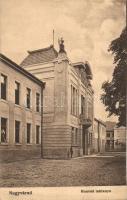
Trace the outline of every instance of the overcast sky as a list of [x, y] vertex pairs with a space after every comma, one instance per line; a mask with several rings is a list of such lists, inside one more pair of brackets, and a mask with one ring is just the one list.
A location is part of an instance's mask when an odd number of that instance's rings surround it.
[[33, 50], [49, 46], [52, 42], [52, 30], [55, 29], [55, 48], [58, 49], [58, 37], [63, 37], [65, 41], [65, 48], [69, 57], [72, 62], [89, 60], [92, 70], [94, 79], [92, 84], [95, 92], [95, 117], [106, 120], [107, 113], [105, 112], [103, 104], [100, 101], [101, 88], [102, 82], [108, 79], [111, 79], [113, 68], [113, 58], [107, 50], [109, 45], [112, 40], [118, 37], [125, 25], [125, 0], [20, 0], [0, 0], [0, 24], [1, 31], [0, 42], [0, 46], [2, 53], [20, 65], [21, 62], [27, 54], [27, 50]]

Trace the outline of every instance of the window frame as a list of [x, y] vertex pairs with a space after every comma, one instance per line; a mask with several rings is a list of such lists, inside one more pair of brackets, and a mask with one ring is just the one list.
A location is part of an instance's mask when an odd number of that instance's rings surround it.
[[79, 103], [79, 99], [78, 90], [75, 86], [74, 87], [72, 83], [70, 88], [71, 92], [71, 107], [70, 105], [71, 109], [71, 115], [76, 116], [74, 117], [78, 117], [79, 111], [79, 107], [78, 109]]
[[[40, 144], [40, 134], [41, 136], [40, 132], [41, 133], [40, 130], [40, 125], [36, 125], [36, 129], [35, 140], [35, 144], [38, 145]], [[39, 133], [38, 138], [38, 144], [37, 141], [37, 133]], [[38, 129], [39, 132], [37, 132], [37, 128], [39, 128], [39, 131]]]
[[[0, 118], [0, 144], [8, 144], [8, 139], [9, 137], [8, 132], [9, 122], [8, 124], [9, 121], [7, 117], [1, 116]], [[2, 138], [2, 119], [6, 119], [6, 142], [4, 142], [1, 140]]]
[[[17, 81], [15, 81], [15, 103], [16, 105], [20, 105], [20, 83]], [[18, 91], [17, 89], [18, 93], [18, 104], [16, 101], [16, 86], [18, 86]]]
[[40, 104], [41, 98], [40, 100], [41, 96], [39, 92], [36, 92], [36, 112], [40, 112]]
[[72, 126], [71, 129], [71, 145], [74, 146], [79, 146], [79, 128], [75, 127]]
[[[15, 139], [14, 137], [15, 144], [20, 144], [21, 142], [21, 135], [20, 137], [21, 131], [21, 122], [17, 120], [15, 120]], [[16, 125], [17, 121], [19, 124], [19, 142], [16, 142]]]
[[[31, 89], [27, 87], [26, 90], [26, 107], [27, 109], [31, 109], [31, 92], [32, 90]], [[28, 101], [29, 99], [29, 103], [28, 105]], [[29, 98], [28, 99], [28, 97], [29, 97]]]
[[[31, 136], [32, 129], [31, 125], [32, 127], [31, 123], [27, 123], [26, 126], [26, 143], [27, 145], [31, 144], [31, 138], [32, 134]], [[28, 124], [30, 129], [29, 130], [30, 130], [29, 135], [29, 143], [28, 141]]]
[[[8, 76], [3, 73], [0, 73], [0, 99], [5, 100], [3, 101], [7, 101], [7, 96], [8, 82]], [[5, 83], [6, 87], [5, 86], [6, 89], [5, 94], [5, 98], [2, 97], [2, 77], [1, 79], [2, 75], [5, 79], [5, 81], [6, 85]]]

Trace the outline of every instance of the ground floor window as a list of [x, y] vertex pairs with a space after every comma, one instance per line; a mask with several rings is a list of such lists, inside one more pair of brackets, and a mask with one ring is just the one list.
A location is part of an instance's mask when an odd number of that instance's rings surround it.
[[38, 124], [36, 127], [36, 144], [39, 144], [40, 142], [40, 126]]
[[19, 143], [20, 141], [20, 122], [19, 121], [15, 121], [15, 143]]
[[88, 133], [88, 145], [92, 145], [92, 133]]
[[72, 134], [72, 145], [78, 145], [78, 128], [72, 127], [72, 132], [71, 130]]
[[30, 144], [31, 142], [31, 124], [29, 123], [27, 123], [27, 144]]
[[1, 118], [1, 143], [6, 143], [7, 141], [7, 119], [5, 118]]

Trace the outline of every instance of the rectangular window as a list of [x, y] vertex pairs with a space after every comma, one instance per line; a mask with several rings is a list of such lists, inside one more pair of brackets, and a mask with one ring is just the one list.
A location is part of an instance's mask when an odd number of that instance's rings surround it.
[[27, 91], [26, 98], [26, 107], [29, 108], [30, 108], [31, 104], [31, 91], [28, 87], [27, 89], [26, 93]]
[[92, 133], [89, 133], [88, 136], [88, 145], [92, 145]]
[[77, 116], [78, 114], [78, 90], [76, 89], [74, 89], [76, 88], [71, 85], [71, 114]]
[[20, 88], [20, 84], [19, 83], [15, 81], [15, 104], [18, 104], [19, 106], [19, 102]]
[[1, 118], [1, 143], [7, 143], [7, 119], [5, 118]]
[[76, 90], [76, 116], [78, 116], [79, 111], [78, 108], [79, 110], [79, 105], [78, 94], [78, 90]]
[[73, 146], [75, 142], [74, 133], [74, 128], [73, 126], [71, 132], [72, 130], [72, 144]]
[[73, 114], [73, 88], [71, 84], [71, 114]]
[[1, 99], [7, 100], [6, 99], [7, 85], [7, 76], [6, 76], [2, 74], [1, 75]]
[[92, 107], [92, 103], [90, 102], [88, 102], [88, 118], [92, 120], [93, 114]]
[[73, 86], [73, 115], [75, 115], [75, 111], [76, 103], [75, 92], [75, 88]]
[[75, 131], [75, 143], [77, 146], [78, 142], [78, 128], [76, 128]]
[[27, 144], [30, 144], [31, 140], [31, 124], [27, 123]]
[[37, 125], [36, 128], [36, 144], [39, 144], [40, 142], [40, 126]]
[[76, 128], [72, 127], [72, 145], [78, 145], [78, 128]]
[[110, 133], [105, 134], [108, 136], [106, 137], [110, 137]]
[[40, 94], [38, 93], [36, 93], [36, 111], [39, 112], [40, 110]]
[[84, 114], [85, 112], [85, 99], [83, 95], [81, 95], [81, 114]]
[[20, 122], [19, 121], [15, 121], [15, 143], [19, 143], [20, 141]]

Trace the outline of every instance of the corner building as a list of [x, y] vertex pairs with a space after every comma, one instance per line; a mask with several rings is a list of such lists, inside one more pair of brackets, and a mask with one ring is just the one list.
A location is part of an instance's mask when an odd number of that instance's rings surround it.
[[83, 62], [71, 63], [67, 56], [67, 54], [64, 49], [64, 46], [57, 52], [52, 45], [50, 47], [33, 51], [28, 51], [28, 55], [21, 64], [22, 67], [27, 70], [38, 78], [46, 83], [46, 86], [44, 90], [44, 105], [43, 110], [44, 114], [43, 121], [43, 136], [42, 140], [43, 148], [43, 158], [53, 158], [70, 159], [68, 158], [91, 154], [93, 151], [93, 121], [94, 117], [93, 112], [93, 90], [91, 84], [92, 75], [91, 68], [88, 62], [84, 63]]
[[[30, 158], [31, 155], [41, 155], [41, 151], [42, 117], [42, 109], [41, 111], [42, 103], [42, 97], [44, 85], [41, 81], [15, 63], [4, 55], [0, 54], [0, 148], [1, 158], [3, 159], [7, 158], [8, 159], [12, 159], [17, 158], [26, 157]], [[5, 153], [7, 155], [4, 157]]]

